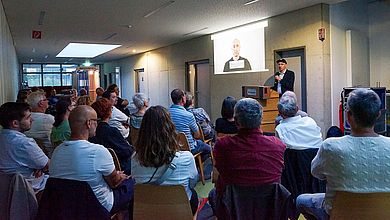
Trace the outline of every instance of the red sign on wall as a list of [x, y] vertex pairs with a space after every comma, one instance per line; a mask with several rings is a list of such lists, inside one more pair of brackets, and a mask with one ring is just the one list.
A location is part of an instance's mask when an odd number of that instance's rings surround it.
[[42, 35], [42, 32], [41, 31], [37, 31], [33, 30], [32, 33], [32, 38], [35, 39], [41, 39]]

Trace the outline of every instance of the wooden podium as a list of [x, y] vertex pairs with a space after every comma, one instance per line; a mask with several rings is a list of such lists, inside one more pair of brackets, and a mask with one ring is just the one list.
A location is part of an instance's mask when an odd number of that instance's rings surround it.
[[278, 115], [278, 111], [277, 107], [279, 100], [279, 95], [276, 91], [272, 90], [271, 90], [269, 86], [242, 86], [242, 96], [248, 98], [253, 98], [255, 99], [262, 105], [263, 109], [263, 115], [262, 119], [261, 128], [264, 132], [275, 132], [275, 120]]

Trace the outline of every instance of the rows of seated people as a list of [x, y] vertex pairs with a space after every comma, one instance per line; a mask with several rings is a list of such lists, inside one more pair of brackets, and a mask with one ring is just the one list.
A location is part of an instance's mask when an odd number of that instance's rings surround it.
[[[48, 101], [42, 92], [33, 92], [27, 96], [27, 102], [7, 102], [0, 107], [0, 123], [3, 128], [0, 132], [0, 171], [4, 173], [20, 173], [29, 182], [36, 193], [45, 199], [45, 185], [48, 179], [67, 179], [87, 182], [102, 207], [111, 214], [125, 209], [131, 217], [134, 192], [134, 184], [183, 185], [193, 214], [197, 212], [199, 200], [194, 187], [199, 178], [193, 154], [213, 155], [215, 189], [210, 192], [208, 200], [215, 216], [222, 219], [244, 219], [254, 217], [258, 219], [296, 219], [301, 212], [307, 219], [328, 219], [331, 214], [335, 191], [372, 192], [390, 192], [388, 184], [390, 180], [389, 138], [374, 133], [374, 125], [379, 113], [381, 103], [376, 93], [368, 89], [355, 89], [349, 96], [347, 102], [347, 117], [352, 131], [351, 135], [323, 140], [321, 130], [308, 114], [299, 110], [296, 95], [288, 90], [281, 97], [278, 104], [279, 116], [276, 122], [275, 136], [262, 135], [261, 124], [263, 109], [259, 102], [248, 97], [237, 101], [229, 96], [222, 101], [221, 116], [213, 127], [209, 116], [203, 108], [194, 108], [194, 97], [177, 88], [171, 92], [172, 104], [169, 109], [159, 106], [149, 107], [149, 99], [142, 93], [135, 94], [133, 102], [137, 110], [132, 114], [124, 107], [130, 103], [122, 98], [118, 107], [118, 87], [114, 84], [105, 91], [101, 89], [97, 99], [92, 105], [82, 104], [76, 106], [72, 100], [57, 100], [55, 117], [44, 113], [48, 106]], [[189, 151], [182, 150], [178, 140], [178, 132], [184, 132], [189, 144]], [[139, 129], [138, 138], [129, 145], [129, 131], [132, 127]], [[118, 157], [121, 169], [116, 168], [108, 148], [112, 148]], [[201, 140], [201, 129], [205, 137], [212, 140], [212, 147]], [[295, 176], [297, 168], [302, 170], [299, 176]], [[342, 136], [340, 132], [334, 136]]]

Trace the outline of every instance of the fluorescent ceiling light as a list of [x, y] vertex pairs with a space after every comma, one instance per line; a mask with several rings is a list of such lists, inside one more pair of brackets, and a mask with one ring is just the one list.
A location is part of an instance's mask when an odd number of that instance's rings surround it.
[[65, 57], [86, 58], [93, 58], [97, 56], [102, 54], [119, 47], [123, 45], [118, 45], [100, 44], [96, 44], [76, 43], [70, 43], [55, 57]]
[[254, 3], [260, 1], [258, 0], [251, 0], [253, 1], [249, 1], [244, 4], [246, 6]]

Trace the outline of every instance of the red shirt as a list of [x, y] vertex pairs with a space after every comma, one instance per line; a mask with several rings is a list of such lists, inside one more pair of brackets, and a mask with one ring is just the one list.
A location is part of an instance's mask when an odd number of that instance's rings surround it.
[[281, 177], [283, 167], [284, 167], [283, 155], [286, 147], [279, 139], [273, 136], [264, 136], [259, 129], [240, 129], [236, 136], [227, 136], [219, 139], [215, 145], [214, 150], [215, 166], [220, 173], [217, 184], [217, 192], [222, 192], [226, 185], [233, 184], [246, 186], [268, 184], [279, 182]]

